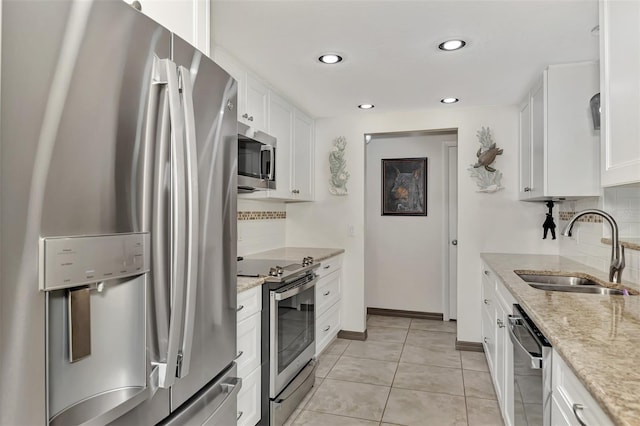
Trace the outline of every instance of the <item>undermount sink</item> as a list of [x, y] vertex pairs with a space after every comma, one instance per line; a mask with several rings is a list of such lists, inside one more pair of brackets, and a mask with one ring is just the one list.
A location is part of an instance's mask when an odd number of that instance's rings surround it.
[[[590, 279], [582, 277], [574, 276], [527, 274], [528, 273], [515, 273], [532, 287], [543, 290], [551, 291], [572, 292], [597, 294], [606, 295], [621, 295], [625, 294], [623, 289], [605, 287]], [[628, 294], [632, 294], [630, 291]]]

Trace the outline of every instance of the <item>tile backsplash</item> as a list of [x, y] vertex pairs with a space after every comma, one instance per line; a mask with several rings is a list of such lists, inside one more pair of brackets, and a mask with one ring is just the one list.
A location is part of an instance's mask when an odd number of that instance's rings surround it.
[[266, 202], [238, 199], [238, 219], [237, 223], [238, 239], [237, 247], [239, 256], [246, 255], [285, 246], [286, 224], [286, 204], [278, 202]]
[[[567, 201], [560, 203], [559, 215], [560, 219], [558, 229], [562, 230], [574, 213], [586, 209], [597, 208], [605, 211], [612, 215], [618, 224], [620, 239], [637, 239], [640, 235], [640, 185], [624, 186], [623, 187], [605, 188], [601, 197], [597, 198], [590, 198], [577, 201]], [[573, 226], [572, 238], [560, 237], [560, 254], [564, 256], [608, 273], [611, 254], [611, 245], [605, 244], [601, 241], [603, 237], [609, 238], [611, 234], [609, 224], [588, 215]], [[632, 282], [640, 285], [640, 251], [625, 249], [626, 266], [622, 275], [623, 282]]]

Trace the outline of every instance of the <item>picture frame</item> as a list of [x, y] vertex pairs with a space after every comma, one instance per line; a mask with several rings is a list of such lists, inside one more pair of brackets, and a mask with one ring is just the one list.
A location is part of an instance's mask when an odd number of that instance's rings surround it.
[[410, 158], [382, 159], [381, 164], [382, 169], [381, 198], [381, 215], [386, 216], [427, 216], [427, 175], [428, 157]]

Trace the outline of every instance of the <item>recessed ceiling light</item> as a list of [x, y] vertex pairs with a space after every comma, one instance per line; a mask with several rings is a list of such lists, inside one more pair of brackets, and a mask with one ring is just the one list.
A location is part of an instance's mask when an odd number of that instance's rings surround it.
[[370, 104], [362, 104], [358, 105], [358, 108], [363, 109], [370, 109], [374, 108], [374, 105]]
[[341, 56], [333, 53], [327, 53], [329, 54], [324, 54], [319, 57], [318, 60], [323, 63], [326, 64], [335, 64], [340, 62], [344, 59]]
[[466, 42], [462, 40], [456, 39], [452, 39], [454, 40], [448, 40], [439, 44], [438, 48], [441, 50], [446, 51], [452, 51], [460, 49], [466, 45]]
[[444, 98], [440, 100], [440, 102], [446, 104], [450, 104], [459, 102], [459, 100], [460, 99], [451, 97], [449, 98]]

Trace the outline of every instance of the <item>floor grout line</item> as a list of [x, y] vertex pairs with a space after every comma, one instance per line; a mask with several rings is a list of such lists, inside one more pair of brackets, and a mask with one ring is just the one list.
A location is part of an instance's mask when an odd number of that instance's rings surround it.
[[[468, 398], [473, 398], [497, 403], [497, 399], [469, 396], [465, 385], [464, 371], [469, 371], [479, 373], [487, 373], [486, 370], [465, 369], [463, 364], [461, 351], [456, 350], [460, 359], [460, 363], [458, 367], [432, 365], [401, 361], [405, 349], [410, 347], [415, 348], [428, 349], [427, 347], [407, 344], [408, 338], [411, 331], [445, 334], [454, 334], [455, 332], [436, 330], [427, 330], [411, 328], [412, 318], [408, 328], [403, 327], [371, 326], [399, 330], [405, 330], [403, 341], [392, 342], [388, 340], [372, 340], [368, 339], [364, 342], [381, 343], [395, 343], [400, 345], [400, 357], [396, 360], [390, 360], [370, 358], [365, 355], [361, 356], [346, 353], [351, 342], [347, 342], [344, 348], [338, 353], [330, 354], [336, 356], [336, 360], [324, 377], [316, 377], [322, 381], [304, 406], [300, 406], [298, 414], [292, 423], [298, 420], [304, 411], [334, 415], [347, 418], [371, 421], [382, 425], [384, 417], [389, 406], [391, 393], [394, 388], [398, 389], [421, 392], [450, 397], [464, 397], [464, 407], [467, 426], [470, 425], [469, 415]], [[342, 413], [336, 413], [323, 408], [327, 411], [313, 410], [306, 408], [316, 396], [318, 388], [327, 380], [340, 381], [357, 384], [364, 384], [388, 389], [380, 420], [373, 420]], [[399, 370], [400, 363], [419, 367], [460, 370], [462, 375], [463, 395], [427, 390], [393, 386]], [[352, 364], [354, 359], [359, 359], [384, 362], [389, 364], [394, 363], [395, 368], [390, 385], [364, 382], [360, 379], [348, 380], [341, 378], [332, 378], [328, 375], [333, 371], [343, 357], [350, 358]], [[437, 341], [441, 338], [434, 334], [433, 336]]]

